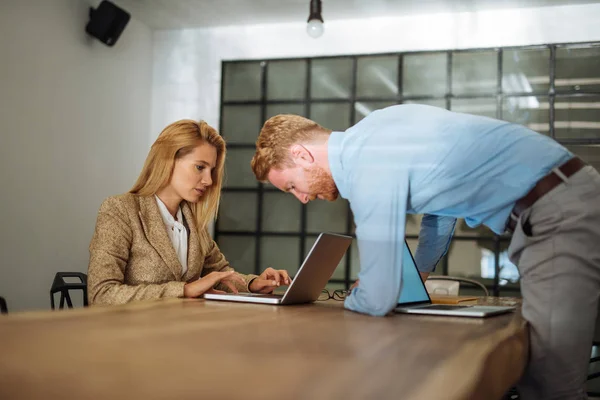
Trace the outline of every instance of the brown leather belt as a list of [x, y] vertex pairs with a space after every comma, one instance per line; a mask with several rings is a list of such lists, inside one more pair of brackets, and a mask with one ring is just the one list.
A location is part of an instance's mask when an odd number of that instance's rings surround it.
[[[583, 168], [587, 164], [578, 157], [575, 157], [558, 167], [559, 174], [554, 169], [547, 175], [538, 181], [536, 185], [523, 197], [516, 202], [507, 223], [507, 229], [510, 233], [515, 231], [517, 221], [522, 212], [530, 207], [539, 199], [568, 178]], [[562, 173], [563, 177], [560, 176]]]

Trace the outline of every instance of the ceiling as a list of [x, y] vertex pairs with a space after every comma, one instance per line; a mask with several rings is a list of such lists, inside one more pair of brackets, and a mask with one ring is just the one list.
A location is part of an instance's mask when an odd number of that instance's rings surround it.
[[[131, 13], [133, 17], [143, 22], [154, 29], [167, 29], [198, 28], [220, 26], [305, 21], [309, 12], [309, 0], [111, 0]], [[326, 22], [331, 20], [391, 16], [500, 9], [599, 3], [600, 1], [580, 0], [323, 0], [323, 17]]]

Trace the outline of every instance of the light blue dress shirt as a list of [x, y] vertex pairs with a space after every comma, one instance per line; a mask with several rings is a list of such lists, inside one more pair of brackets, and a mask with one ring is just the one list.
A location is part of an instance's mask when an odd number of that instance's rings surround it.
[[424, 214], [415, 259], [420, 271], [431, 272], [447, 250], [457, 218], [463, 218], [471, 228], [483, 224], [499, 234], [504, 232], [507, 220], [515, 202], [526, 194], [549, 171], [574, 156], [554, 140], [519, 125], [484, 117], [452, 112], [426, 105], [398, 105], [375, 111], [345, 132], [332, 132], [328, 145], [329, 166], [341, 196], [349, 201], [355, 219], [360, 261], [359, 286], [345, 299], [347, 309], [379, 316], [385, 315], [396, 306], [402, 286], [401, 277], [406, 214]]

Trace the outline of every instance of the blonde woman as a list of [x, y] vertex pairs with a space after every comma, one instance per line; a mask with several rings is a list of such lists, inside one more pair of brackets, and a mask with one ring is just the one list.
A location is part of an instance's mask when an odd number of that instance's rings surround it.
[[166, 127], [152, 146], [137, 182], [128, 193], [106, 199], [100, 207], [94, 235], [90, 245], [90, 260], [88, 270], [88, 295], [90, 304], [121, 304], [134, 301], [164, 298], [195, 298], [207, 292], [232, 291], [271, 293], [278, 285], [291, 283], [287, 271], [269, 268], [259, 276], [238, 274], [234, 271], [209, 235], [207, 225], [215, 218], [219, 203], [226, 150], [224, 141], [217, 131], [203, 121], [181, 120]]

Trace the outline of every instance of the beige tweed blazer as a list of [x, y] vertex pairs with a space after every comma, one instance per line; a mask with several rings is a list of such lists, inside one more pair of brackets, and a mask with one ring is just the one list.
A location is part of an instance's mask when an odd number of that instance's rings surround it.
[[[223, 271], [232, 269], [206, 230], [202, 238], [198, 235], [191, 209], [186, 201], [182, 202], [181, 208], [189, 234], [188, 253], [188, 270], [182, 277], [182, 268], [168, 235], [164, 223], [154, 196], [139, 196], [130, 193], [107, 198], [102, 204], [98, 214], [95, 231], [90, 246], [90, 259], [88, 269], [88, 297], [90, 305], [97, 304], [121, 304], [133, 301], [183, 297], [185, 283], [195, 280], [213, 271]], [[256, 275], [240, 275], [246, 283], [246, 287], [238, 287], [239, 291], [247, 292], [249, 283]], [[200, 240], [205, 241], [207, 252], [201, 252]], [[227, 287], [219, 284], [216, 289], [229, 291]]]

